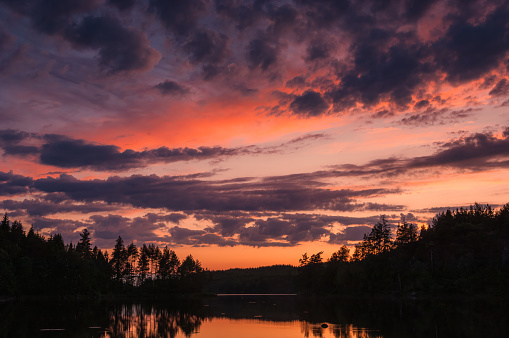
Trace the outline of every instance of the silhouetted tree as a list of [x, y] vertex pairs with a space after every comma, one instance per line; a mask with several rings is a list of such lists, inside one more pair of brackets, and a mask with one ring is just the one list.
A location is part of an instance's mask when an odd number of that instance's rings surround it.
[[113, 270], [114, 278], [117, 282], [121, 282], [125, 276], [125, 269], [127, 261], [127, 251], [124, 245], [123, 239], [119, 236], [116, 241], [112, 255], [111, 264]]
[[345, 245], [343, 245], [339, 250], [333, 253], [329, 259], [329, 262], [335, 263], [340, 262], [348, 262], [350, 257], [350, 249]]
[[143, 283], [147, 277], [147, 273], [148, 274], [150, 270], [150, 266], [149, 257], [150, 253], [148, 247], [144, 243], [140, 251], [138, 262], [138, 270], [140, 281], [140, 283]]
[[417, 226], [414, 224], [406, 222], [405, 216], [402, 216], [396, 232], [396, 236], [394, 244], [395, 246], [399, 246], [414, 242], [418, 240]]
[[0, 232], [6, 234], [8, 234], [10, 231], [10, 222], [7, 213], [5, 213], [3, 217], [1, 222], [0, 223]]
[[131, 287], [134, 283], [135, 274], [136, 268], [136, 261], [138, 257], [139, 254], [135, 244], [133, 243], [132, 243], [128, 245], [127, 250], [127, 260], [125, 270], [126, 268], [126, 279], [128, 283]]
[[160, 257], [161, 256], [161, 252], [158, 246], [155, 246], [155, 244], [151, 244], [148, 246], [148, 250], [147, 252], [150, 264], [150, 276], [154, 276], [158, 270], [158, 266]]
[[85, 228], [80, 234], [80, 239], [76, 246], [76, 250], [82, 259], [90, 259], [92, 255], [91, 239], [90, 237], [91, 235], [89, 231]]
[[177, 256], [173, 250], [169, 250], [166, 246], [161, 254], [161, 258], [159, 262], [158, 277], [161, 279], [165, 280], [175, 275], [178, 271], [180, 264], [179, 260]]
[[194, 259], [192, 255], [188, 255], [185, 259], [180, 266], [179, 271], [180, 275], [184, 278], [196, 273], [202, 272], [203, 270], [199, 261]]

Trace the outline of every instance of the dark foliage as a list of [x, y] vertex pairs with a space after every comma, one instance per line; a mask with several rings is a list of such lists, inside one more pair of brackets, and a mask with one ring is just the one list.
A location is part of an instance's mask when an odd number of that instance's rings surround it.
[[65, 245], [62, 236], [58, 234], [46, 239], [31, 228], [26, 234], [21, 223], [17, 221], [11, 223], [6, 213], [0, 224], [0, 296], [47, 295], [88, 295], [111, 294], [168, 294], [201, 292], [203, 285], [203, 270], [200, 262], [188, 256], [181, 264], [174, 251], [164, 247], [162, 252], [157, 246], [144, 244], [139, 251], [133, 243], [125, 247], [121, 236], [117, 239], [110, 259], [108, 253], [91, 245], [91, 234], [87, 229], [83, 229], [78, 243]]
[[496, 212], [489, 206], [476, 204], [467, 209], [449, 210], [436, 216], [429, 228], [422, 228], [418, 237], [416, 226], [408, 223], [403, 219], [397, 229], [395, 242], [388, 233], [384, 218], [374, 226], [370, 234], [365, 236], [363, 241], [356, 246], [352, 258], [347, 262], [337, 259], [338, 252], [326, 263], [314, 262], [303, 256], [299, 273], [301, 290], [305, 293], [326, 293], [348, 295], [405, 295], [409, 296], [430, 295], [506, 295], [509, 278], [509, 203]]
[[297, 268], [287, 265], [273, 265], [275, 266], [241, 269], [232, 269], [221, 271], [211, 271], [208, 275], [209, 277], [206, 286], [207, 291], [212, 293], [223, 294], [274, 294], [297, 293], [297, 286], [295, 282], [297, 275]]

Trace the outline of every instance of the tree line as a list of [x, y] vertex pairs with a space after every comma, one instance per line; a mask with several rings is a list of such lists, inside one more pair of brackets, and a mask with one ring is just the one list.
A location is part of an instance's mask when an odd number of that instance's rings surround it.
[[408, 295], [412, 296], [453, 294], [468, 295], [507, 295], [508, 291], [506, 286], [509, 281], [509, 203], [497, 210], [487, 205], [481, 205], [476, 203], [468, 208], [462, 208], [437, 214], [433, 219], [429, 227], [418, 227], [402, 218], [394, 232], [384, 216], [374, 225], [369, 234], [365, 234], [363, 240], [355, 246], [352, 255], [348, 246], [342, 246], [326, 260], [322, 257], [323, 251], [310, 255], [304, 254], [299, 261], [299, 287], [302, 293], [325, 293], [349, 295]]
[[92, 245], [91, 233], [86, 228], [82, 230], [78, 243], [65, 245], [62, 236], [58, 234], [52, 235], [47, 239], [32, 228], [26, 234], [20, 221], [10, 221], [6, 213], [0, 223], [0, 295], [7, 296], [34, 295], [82, 295], [146, 293], [192, 293], [201, 291], [204, 277], [201, 263], [190, 255], [181, 262], [175, 252], [167, 247], [161, 248], [153, 244], [142, 244], [139, 248], [133, 243], [126, 246], [121, 236], [117, 238], [111, 254]]

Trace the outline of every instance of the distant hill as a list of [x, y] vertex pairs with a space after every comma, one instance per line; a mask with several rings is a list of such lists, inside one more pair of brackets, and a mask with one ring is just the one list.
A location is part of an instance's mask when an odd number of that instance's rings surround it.
[[220, 294], [225, 293], [253, 294], [262, 293], [297, 293], [297, 285], [296, 281], [298, 273], [298, 268], [290, 265], [275, 265], [263, 267], [240, 269], [239, 268], [226, 270], [208, 272], [208, 281], [206, 284], [206, 292], [216, 293]]

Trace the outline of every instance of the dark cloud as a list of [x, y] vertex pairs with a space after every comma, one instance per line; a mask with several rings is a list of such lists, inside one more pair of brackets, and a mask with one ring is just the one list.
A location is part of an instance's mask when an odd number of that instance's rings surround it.
[[389, 100], [398, 106], [405, 107], [412, 101], [412, 95], [415, 89], [424, 82], [423, 76], [430, 72], [427, 64], [419, 61], [423, 52], [420, 45], [398, 45], [390, 47], [387, 51], [380, 50], [374, 43], [367, 42], [356, 47], [354, 55], [355, 59], [355, 67], [342, 75], [340, 85], [330, 90], [328, 94], [335, 106], [339, 110], [352, 107], [358, 102], [368, 107], [377, 104], [383, 100]]
[[498, 97], [500, 96], [504, 96], [509, 94], [509, 82], [508, 80], [504, 78], [505, 79], [501, 79], [492, 89], [489, 93], [490, 96]]
[[205, 10], [206, 6], [205, 1], [199, 0], [149, 0], [149, 11], [156, 14], [157, 16], [168, 30], [174, 34], [180, 36], [186, 36], [196, 28], [198, 19]]
[[503, 138], [498, 138], [490, 132], [473, 134], [449, 141], [441, 145], [438, 151], [431, 155], [411, 158], [390, 158], [374, 160], [362, 166], [354, 165], [340, 165], [335, 167], [339, 170], [334, 170], [327, 172], [318, 172], [314, 175], [331, 176], [345, 176], [396, 175], [408, 173], [413, 170], [434, 168], [437, 167], [452, 167], [464, 170], [477, 171], [485, 170], [489, 168], [509, 168], [509, 162], [506, 157], [509, 155], [509, 133], [506, 129], [503, 134]]
[[[72, 242], [76, 244], [80, 240], [79, 231], [76, 231], [76, 229], [81, 227], [90, 229], [91, 224], [89, 222], [66, 219], [51, 218], [42, 216], [37, 216], [30, 219], [30, 224], [33, 226], [34, 230], [47, 234], [48, 232], [50, 235], [61, 234], [66, 242]], [[114, 240], [102, 244], [108, 244], [102, 247], [111, 248], [114, 244]], [[92, 235], [92, 241], [94, 245], [100, 241]]]
[[432, 47], [437, 63], [441, 70], [447, 74], [447, 80], [453, 83], [460, 83], [481, 78], [485, 74], [491, 70], [496, 69], [502, 60], [506, 57], [509, 47], [508, 23], [507, 19], [509, 12], [503, 6], [496, 9], [482, 21], [476, 24], [469, 22], [466, 17], [460, 16], [456, 17], [443, 38], [437, 41]]
[[267, 29], [272, 32], [278, 33], [293, 27], [296, 23], [298, 14], [297, 10], [290, 4], [287, 3], [280, 6], [272, 4], [272, 6], [267, 6], [267, 10], [268, 18], [272, 21], [272, 25]]
[[5, 155], [19, 155], [24, 156], [36, 154], [38, 153], [38, 147], [31, 145], [27, 145], [19, 144], [27, 139], [36, 137], [36, 135], [22, 131], [15, 130], [11, 129], [5, 130], [0, 130], [0, 147], [3, 151]]
[[[506, 1], [444, 1], [394, 0], [356, 2], [347, 0], [334, 1], [318, 0], [273, 1], [269, 0], [244, 1], [238, 0], [170, 0], [149, 0], [145, 3], [132, 0], [63, 0], [59, 1], [29, 0], [25, 1], [1, 0], [2, 6], [28, 18], [33, 28], [42, 33], [65, 39], [77, 50], [87, 49], [97, 51], [99, 64], [106, 73], [111, 74], [151, 70], [160, 58], [159, 52], [152, 48], [144, 31], [156, 36], [157, 26], [147, 15], [151, 12], [170, 33], [172, 54], [176, 49], [187, 56], [192, 66], [189, 74], [201, 69], [202, 80], [211, 81], [229, 73], [229, 64], [235, 64], [240, 75], [244, 71], [261, 71], [268, 80], [279, 80], [282, 73], [278, 68], [286, 56], [282, 51], [301, 52], [294, 57], [308, 61], [307, 68], [298, 70], [303, 73], [326, 67], [330, 70], [312, 90], [326, 92], [326, 101], [332, 101], [337, 112], [360, 105], [369, 108], [381, 102], [391, 103], [391, 110], [403, 110], [415, 104], [415, 109], [425, 109], [422, 93], [427, 93], [429, 80], [440, 82], [443, 76], [450, 83], [457, 85], [481, 78], [487, 78], [507, 60], [509, 48], [509, 25], [506, 21], [509, 11]], [[443, 19], [429, 32], [430, 38], [422, 38], [420, 20], [433, 16], [439, 7]], [[287, 82], [288, 88], [304, 88], [304, 84], [296, 80]], [[7, 40], [0, 30], [0, 46]], [[497, 95], [502, 88], [495, 87], [491, 95]], [[335, 50], [345, 54], [339, 58]], [[233, 31], [233, 25], [240, 31]]]
[[100, 0], [61, 0], [57, 1], [53, 0], [48, 1], [44, 0], [30, 0], [24, 1], [8, 0], [4, 0], [0, 1], [6, 4], [12, 9], [18, 13], [29, 17], [34, 28], [37, 30], [47, 34], [57, 34], [61, 33], [68, 27], [69, 21], [73, 15], [84, 13], [94, 10], [100, 4]]
[[266, 71], [270, 67], [276, 64], [278, 56], [279, 51], [277, 46], [273, 43], [271, 43], [269, 37], [261, 36], [250, 41], [248, 48], [248, 57], [249, 63], [252, 68], [261, 68], [262, 71]]
[[248, 27], [253, 25], [259, 13], [253, 9], [253, 3], [243, 2], [239, 3], [239, 2], [231, 0], [214, 0], [214, 6], [216, 11], [219, 15], [235, 22], [237, 29], [242, 30]]
[[107, 3], [119, 9], [120, 10], [124, 11], [132, 9], [136, 3], [136, 0], [108, 0]]
[[186, 87], [174, 81], [168, 80], [158, 84], [153, 87], [160, 91], [162, 95], [176, 96], [178, 97], [183, 96], [189, 93], [189, 89]]
[[420, 109], [427, 108], [430, 104], [431, 103], [427, 100], [421, 100], [417, 102], [416, 102], [414, 106], [414, 109]]
[[203, 230], [193, 230], [176, 226], [177, 227], [172, 227], [169, 231], [171, 235], [170, 239], [172, 243], [181, 245], [181, 244], [198, 246], [207, 245], [229, 246], [233, 246], [238, 245], [238, 242], [234, 240], [225, 238], [216, 234], [208, 233]]
[[79, 180], [72, 176], [63, 173], [58, 179], [50, 177], [36, 180], [34, 185], [39, 191], [49, 193], [59, 192], [65, 193], [67, 197], [79, 202], [104, 201], [102, 202], [125, 204], [145, 208], [165, 208], [169, 210], [214, 210], [218, 211], [237, 210], [257, 211], [268, 210], [312, 210], [317, 209], [347, 211], [362, 209], [364, 205], [355, 203], [357, 198], [378, 196], [394, 192], [382, 189], [351, 190], [347, 189], [333, 190], [312, 187], [317, 183], [309, 182], [293, 182], [288, 178], [280, 183], [278, 177], [267, 178], [261, 181], [248, 178], [241, 178], [229, 181], [209, 181], [176, 176], [159, 176], [153, 175], [147, 176], [135, 175], [128, 177], [111, 177], [105, 180]]
[[322, 97], [321, 93], [310, 90], [306, 90], [302, 95], [298, 96], [293, 100], [289, 106], [291, 110], [297, 114], [305, 116], [316, 116], [324, 114], [328, 111], [329, 105]]
[[[261, 247], [272, 246], [293, 246], [303, 242], [322, 240], [327, 240], [332, 243], [341, 243], [345, 244], [349, 241], [356, 241], [361, 240], [364, 233], [369, 233], [373, 224], [379, 221], [380, 215], [364, 217], [332, 216], [323, 214], [283, 213], [269, 211], [259, 212], [230, 211], [226, 212], [195, 211], [193, 216], [199, 220], [210, 220], [214, 225], [203, 230], [178, 229], [182, 242], [190, 237], [200, 237], [206, 234], [213, 234], [223, 237], [229, 241], [233, 239], [237, 245], [245, 245]], [[390, 221], [399, 220], [400, 215], [386, 216]], [[406, 220], [414, 219], [410, 213]], [[339, 226], [343, 230], [334, 230]], [[388, 208], [394, 210], [397, 208]]]
[[371, 117], [376, 119], [381, 118], [385, 118], [392, 117], [396, 114], [392, 111], [387, 109], [384, 109], [379, 111], [374, 114], [371, 115]]
[[364, 234], [369, 234], [373, 226], [356, 226], [354, 227], [348, 227], [342, 232], [335, 234], [330, 235], [329, 243], [336, 244], [346, 244], [350, 241], [359, 241], [363, 239]]
[[450, 109], [446, 108], [436, 109], [430, 105], [426, 110], [418, 113], [410, 113], [405, 115], [398, 123], [403, 125], [412, 126], [444, 125], [445, 124], [456, 123], [462, 119], [470, 117], [477, 109], [471, 108], [451, 111]]
[[[95, 170], [116, 171], [137, 168], [156, 163], [171, 163], [179, 161], [184, 161], [210, 159], [218, 159], [222, 157], [278, 153], [303, 147], [309, 141], [328, 137], [323, 134], [310, 134], [304, 135], [278, 145], [262, 147], [252, 145], [234, 148], [213, 147], [183, 148], [171, 148], [163, 147], [138, 151], [127, 149], [122, 151], [116, 145], [103, 145], [66, 137], [62, 135], [51, 134], [41, 135], [11, 129], [7, 130], [0, 130], [0, 149], [4, 150], [4, 155], [25, 156], [29, 155], [39, 157], [39, 163], [62, 168], [83, 168]], [[23, 144], [37, 142], [37, 146]], [[167, 88], [174, 88], [171, 83]]]
[[109, 74], [136, 71], [145, 71], [151, 69], [159, 61], [160, 55], [155, 49], [151, 48], [145, 34], [131, 28], [124, 27], [118, 18], [111, 16], [99, 16], [94, 12], [100, 5], [101, 1], [95, 0], [62, 0], [56, 1], [31, 0], [22, 2], [10, 1], [4, 1], [15, 11], [30, 18], [33, 26], [39, 32], [63, 37], [77, 49], [89, 48], [98, 50], [99, 65]]
[[270, 243], [276, 246], [295, 245], [300, 242], [319, 240], [325, 236], [330, 235], [330, 230], [324, 228], [324, 223], [311, 220], [293, 220], [273, 218], [269, 218], [266, 220], [260, 220], [256, 221], [254, 226], [242, 229], [239, 239], [240, 243], [248, 243], [257, 246], [265, 246]]
[[98, 243], [104, 243], [103, 245], [111, 247], [116, 239], [120, 236], [122, 237], [125, 243], [136, 241], [140, 243], [166, 240], [165, 236], [158, 235], [155, 231], [161, 231], [164, 233], [166, 230], [166, 223], [148, 215], [142, 217], [128, 218], [118, 215], [111, 214], [106, 216], [98, 215], [94, 215], [90, 217], [91, 223], [89, 226], [89, 230], [94, 229], [93, 236]]
[[303, 75], [299, 75], [286, 82], [286, 87], [291, 88], [300, 88], [306, 86], [306, 80], [304, 76]]
[[40, 199], [25, 199], [21, 201], [15, 200], [4, 200], [0, 202], [0, 208], [7, 210], [15, 211], [24, 210], [30, 216], [44, 216], [61, 213], [69, 213], [73, 212], [78, 213], [92, 213], [110, 211], [119, 210], [121, 206], [97, 202], [82, 204], [73, 203], [72, 201], [62, 201], [57, 203]]
[[313, 39], [309, 45], [306, 50], [306, 54], [305, 59], [307, 61], [313, 61], [321, 59], [326, 59], [330, 57], [330, 53], [333, 48], [334, 47], [330, 44], [323, 41]]
[[425, 1], [417, 0], [406, 0], [405, 3], [405, 17], [410, 21], [414, 21], [420, 19], [429, 9], [437, 0], [429, 0]]
[[47, 143], [43, 145], [40, 154], [40, 159], [42, 164], [65, 168], [88, 168], [96, 170], [123, 170], [131, 168], [141, 167], [151, 163], [169, 163], [179, 161], [187, 161], [195, 159], [209, 159], [224, 156], [240, 155], [249, 152], [248, 148], [231, 149], [219, 147], [179, 148], [171, 149], [166, 147], [162, 147], [155, 149], [140, 151], [140, 152], [128, 149], [121, 152], [117, 146], [109, 145], [99, 145], [86, 142], [82, 140], [77, 140], [71, 139], [57, 135], [46, 135]]
[[[62, 135], [49, 134], [42, 136], [14, 130], [1, 130], [0, 135], [0, 146], [3, 150], [5, 155], [39, 155], [42, 164], [65, 168], [87, 168], [97, 170], [121, 170], [139, 167], [152, 163], [165, 162], [186, 161], [196, 159], [207, 159], [234, 155], [251, 154], [262, 150], [251, 147], [229, 149], [220, 147], [178, 148], [172, 149], [165, 147], [141, 151], [136, 151], [129, 149], [121, 151], [119, 147], [112, 145], [104, 145], [87, 142], [83, 140], [72, 139]], [[35, 140], [44, 142], [41, 146], [27, 146], [19, 143]]]
[[320, 0], [316, 1], [310, 0], [295, 0], [295, 3], [303, 9], [303, 14], [307, 17], [309, 26], [320, 28], [328, 28], [335, 24], [339, 24], [340, 20], [348, 13], [351, 8], [350, 1], [346, 0], [329, 1], [325, 0]]
[[8, 172], [4, 172], [0, 171], [0, 196], [20, 195], [25, 194], [29, 192], [29, 188], [32, 186], [33, 182], [32, 178], [14, 174], [12, 171]]
[[195, 63], [202, 62], [210, 64], [217, 64], [225, 60], [230, 53], [228, 45], [229, 38], [226, 35], [210, 30], [201, 29], [197, 31], [187, 40], [183, 46], [189, 55], [191, 62]]
[[99, 64], [110, 74], [135, 71], [143, 71], [151, 69], [160, 60], [160, 54], [155, 49], [151, 48], [145, 35], [133, 29], [128, 29], [122, 26], [121, 22], [117, 19], [113, 17], [85, 16], [79, 24], [75, 24], [66, 30], [65, 35], [66, 39], [70, 42], [77, 48], [90, 48], [99, 50]]

